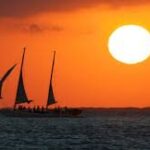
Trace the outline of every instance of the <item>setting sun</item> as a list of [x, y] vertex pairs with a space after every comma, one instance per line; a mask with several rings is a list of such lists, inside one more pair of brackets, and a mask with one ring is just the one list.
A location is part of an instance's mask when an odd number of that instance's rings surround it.
[[124, 63], [129, 64], [135, 64], [143, 61], [149, 57], [150, 55], [150, 32], [147, 31], [147, 30], [140, 26], [134, 25], [125, 25], [116, 29], [110, 36], [108, 44], [109, 50], [112, 56], [117, 60]]

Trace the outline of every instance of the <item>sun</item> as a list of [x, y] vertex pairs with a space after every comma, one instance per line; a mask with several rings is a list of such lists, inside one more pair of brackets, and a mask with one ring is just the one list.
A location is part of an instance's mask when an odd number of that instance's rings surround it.
[[108, 40], [108, 48], [110, 53], [113, 57], [114, 58], [119, 61], [126, 64], [134, 64], [142, 62], [147, 59], [150, 55], [150, 32], [145, 29], [144, 27], [137, 25], [124, 25], [114, 30], [116, 31], [113, 31]]

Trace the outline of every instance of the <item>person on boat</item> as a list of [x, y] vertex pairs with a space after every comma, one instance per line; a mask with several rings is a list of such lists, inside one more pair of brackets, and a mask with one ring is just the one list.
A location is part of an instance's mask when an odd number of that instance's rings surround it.
[[24, 105], [22, 109], [24, 112], [26, 109], [26, 107]]
[[44, 113], [45, 111], [45, 109], [42, 105], [41, 112]]
[[38, 105], [36, 109], [36, 113], [37, 111], [39, 114], [40, 110], [40, 106]]
[[34, 105], [33, 110], [33, 112], [36, 112], [36, 107]]
[[20, 111], [22, 110], [22, 106], [21, 104], [18, 108], [19, 112]]
[[32, 112], [31, 108], [29, 107], [27, 108], [28, 112]]

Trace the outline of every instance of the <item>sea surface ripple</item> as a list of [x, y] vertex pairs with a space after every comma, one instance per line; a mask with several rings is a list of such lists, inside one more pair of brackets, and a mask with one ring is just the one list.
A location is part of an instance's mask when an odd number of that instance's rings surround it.
[[0, 116], [0, 150], [29, 150], [27, 149], [36, 150], [72, 150], [70, 149], [77, 150], [115, 150], [150, 150], [150, 116], [124, 116], [126, 117], [118, 116], [89, 116], [78, 118], [12, 118]]

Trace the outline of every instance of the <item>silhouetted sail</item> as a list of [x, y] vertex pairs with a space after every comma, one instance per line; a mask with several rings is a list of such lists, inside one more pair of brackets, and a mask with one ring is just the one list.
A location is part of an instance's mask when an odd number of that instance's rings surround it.
[[25, 51], [25, 47], [24, 49], [23, 56], [21, 65], [21, 69], [19, 78], [19, 82], [17, 91], [16, 100], [15, 104], [28, 103], [32, 101], [29, 101], [25, 91], [23, 80], [23, 76], [22, 71], [24, 61]]
[[19, 83], [17, 93], [16, 100], [16, 104], [23, 103], [29, 102], [28, 101], [28, 100], [25, 90], [23, 81], [22, 72], [20, 76]]
[[48, 101], [47, 105], [55, 104], [56, 103], [53, 90], [52, 85], [51, 83], [50, 85], [49, 93], [48, 97]]
[[47, 107], [50, 105], [57, 103], [56, 102], [53, 90], [52, 83], [53, 73], [54, 69], [55, 59], [56, 51], [54, 51], [54, 55], [53, 60], [51, 73], [50, 82], [49, 92], [48, 96]]
[[4, 81], [5, 81], [15, 67], [16, 65], [16, 64], [12, 66], [4, 75], [0, 81], [0, 98], [2, 98], [2, 90]]

